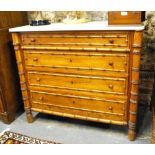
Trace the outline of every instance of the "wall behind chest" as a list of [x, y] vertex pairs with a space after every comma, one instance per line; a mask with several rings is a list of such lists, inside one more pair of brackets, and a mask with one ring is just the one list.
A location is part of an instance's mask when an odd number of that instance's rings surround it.
[[67, 16], [71, 19], [78, 18], [84, 18], [88, 20], [86, 21], [98, 21], [107, 20], [107, 12], [101, 11], [47, 11], [49, 12], [45, 11], [29, 11], [28, 14], [28, 18], [29, 22], [32, 20], [39, 20], [46, 19], [50, 20], [51, 23], [59, 22], [63, 22], [63, 21]]
[[142, 103], [145, 103], [149, 104], [150, 103], [153, 86], [154, 79], [155, 63], [155, 11], [150, 11], [146, 12], [146, 19], [144, 23], [145, 27], [145, 29], [143, 35], [143, 45], [142, 49], [141, 64], [141, 68], [140, 77], [141, 81], [140, 86], [140, 90], [141, 96], [140, 94], [140, 99]]

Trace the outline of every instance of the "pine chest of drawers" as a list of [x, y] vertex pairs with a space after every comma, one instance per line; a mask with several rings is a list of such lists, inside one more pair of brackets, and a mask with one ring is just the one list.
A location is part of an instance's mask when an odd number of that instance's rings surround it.
[[128, 136], [131, 141], [135, 139], [136, 120], [138, 105], [137, 101], [138, 99], [139, 69], [142, 32], [143, 28], [128, 29], [128, 27], [120, 29], [113, 27], [113, 29], [87, 30], [82, 28], [75, 30], [54, 30], [54, 29], [43, 31], [35, 30], [29, 26], [30, 30], [26, 31], [20, 31], [18, 29], [12, 29], [12, 34], [20, 78], [21, 89], [23, 97], [28, 122], [32, 122], [32, 111], [47, 113], [61, 116], [106, 123], [121, 125], [128, 125], [129, 129]]

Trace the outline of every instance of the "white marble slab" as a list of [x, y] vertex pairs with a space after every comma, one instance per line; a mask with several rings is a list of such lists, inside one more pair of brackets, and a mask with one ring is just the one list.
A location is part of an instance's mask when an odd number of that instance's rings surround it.
[[9, 32], [28, 32], [45, 31], [74, 31], [91, 30], [135, 30], [139, 31], [144, 29], [144, 26], [142, 25], [112, 25], [108, 26], [108, 22], [106, 21], [102, 21], [98, 22], [91, 22], [79, 24], [71, 24], [57, 23], [53, 23], [49, 25], [39, 26], [32, 26], [28, 25], [14, 28], [9, 29]]

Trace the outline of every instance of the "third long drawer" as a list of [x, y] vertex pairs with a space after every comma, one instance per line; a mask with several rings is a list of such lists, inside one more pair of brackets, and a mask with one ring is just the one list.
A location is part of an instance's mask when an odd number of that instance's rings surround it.
[[51, 73], [43, 72], [39, 72], [31, 71], [33, 72], [28, 72], [28, 78], [30, 86], [40, 86], [52, 88], [53, 87], [68, 89], [87, 91], [96, 91], [109, 94], [124, 95], [126, 95], [127, 94], [128, 82], [126, 78], [121, 78], [107, 77], [91, 76], [81, 75], [69, 74]]

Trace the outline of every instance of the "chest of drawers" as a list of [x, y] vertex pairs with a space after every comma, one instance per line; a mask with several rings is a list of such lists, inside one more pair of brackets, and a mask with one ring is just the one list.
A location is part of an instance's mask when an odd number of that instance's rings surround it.
[[14, 31], [12, 34], [18, 67], [23, 98], [28, 122], [32, 122], [32, 111], [47, 113], [55, 115], [99, 122], [121, 125], [128, 125], [129, 129], [128, 136], [130, 140], [134, 140], [136, 134], [135, 130], [136, 126], [136, 120], [138, 104], [138, 92], [139, 76], [140, 54], [141, 45], [142, 29], [137, 31], [128, 29], [124, 30], [119, 30], [85, 30], [73, 31], [69, 30], [65, 31], [35, 31], [22, 32]]

